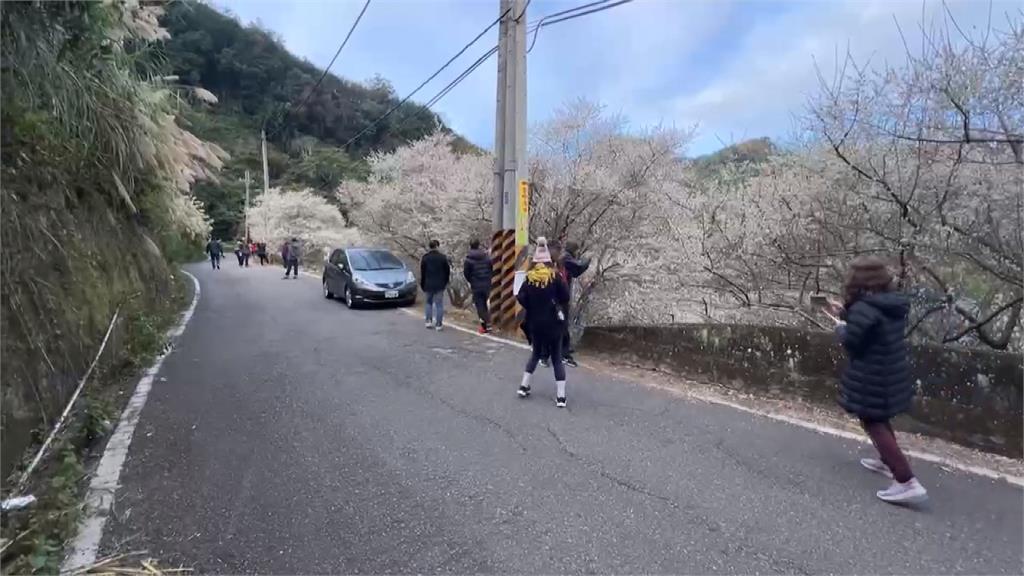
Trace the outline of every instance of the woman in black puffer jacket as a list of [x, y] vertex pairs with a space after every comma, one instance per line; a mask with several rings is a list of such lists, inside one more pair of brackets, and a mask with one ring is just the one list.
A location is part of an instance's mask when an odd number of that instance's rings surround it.
[[906, 503], [924, 500], [928, 493], [915, 477], [905, 456], [897, 443], [890, 420], [910, 409], [914, 394], [905, 333], [910, 305], [906, 296], [894, 291], [892, 277], [881, 259], [864, 255], [853, 260], [844, 290], [844, 304], [831, 302], [831, 311], [838, 314], [836, 333], [848, 356], [848, 362], [842, 373], [839, 403], [848, 412], [858, 417], [882, 459], [861, 459], [862, 466], [895, 480], [890, 487], [877, 493], [880, 499], [894, 503]]

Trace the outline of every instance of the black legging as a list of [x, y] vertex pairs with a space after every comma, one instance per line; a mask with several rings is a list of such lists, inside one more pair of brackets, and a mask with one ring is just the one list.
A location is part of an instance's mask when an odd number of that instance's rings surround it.
[[526, 373], [533, 374], [540, 360], [550, 355], [551, 364], [553, 368], [556, 381], [566, 381], [566, 375], [562, 357], [562, 345], [561, 332], [555, 334], [533, 335], [532, 339], [532, 352], [525, 369]]
[[474, 291], [472, 295], [474, 304], [479, 318], [483, 326], [486, 327], [490, 325], [490, 317], [488, 307], [488, 291]]

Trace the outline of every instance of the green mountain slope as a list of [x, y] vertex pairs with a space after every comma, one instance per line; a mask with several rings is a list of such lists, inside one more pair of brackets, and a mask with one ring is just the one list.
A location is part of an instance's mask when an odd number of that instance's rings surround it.
[[176, 75], [181, 83], [199, 86], [215, 94], [219, 102], [212, 106], [200, 103], [184, 114], [192, 131], [201, 138], [216, 142], [232, 155], [217, 183], [202, 183], [194, 191], [213, 220], [214, 235], [223, 238], [241, 236], [241, 212], [244, 201], [244, 171], [251, 171], [253, 197], [262, 189], [262, 167], [259, 144], [259, 131], [265, 124], [269, 136], [268, 161], [271, 184], [312, 188], [331, 200], [341, 179], [366, 177], [365, 157], [372, 151], [391, 151], [402, 144], [421, 138], [439, 127], [447, 131], [437, 115], [421, 105], [407, 103], [344, 150], [339, 148], [400, 101], [391, 86], [380, 77], [364, 85], [329, 74], [301, 108], [284, 115], [290, 104], [301, 101], [316, 83], [323, 71], [290, 53], [269, 31], [246, 25], [204, 4], [188, 0], [172, 4], [162, 22], [172, 35], [162, 46], [169, 73]]

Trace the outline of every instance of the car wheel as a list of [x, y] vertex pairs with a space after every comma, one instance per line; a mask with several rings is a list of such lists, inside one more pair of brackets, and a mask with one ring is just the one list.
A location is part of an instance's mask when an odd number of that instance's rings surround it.
[[330, 291], [328, 284], [326, 280], [324, 280], [323, 283], [323, 289], [324, 297], [329, 300], [334, 298], [334, 294]]
[[355, 304], [353, 298], [352, 292], [350, 287], [346, 286], [344, 296], [346, 306], [350, 309], [355, 309]]

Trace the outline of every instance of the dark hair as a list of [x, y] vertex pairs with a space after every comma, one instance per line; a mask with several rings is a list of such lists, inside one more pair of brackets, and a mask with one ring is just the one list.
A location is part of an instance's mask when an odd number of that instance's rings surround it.
[[432, 249], [437, 249], [440, 245], [439, 241], [435, 239], [434, 240], [430, 240], [429, 244], [429, 248]]
[[893, 278], [883, 260], [877, 256], [858, 256], [851, 262], [844, 288], [844, 304], [848, 307], [858, 300], [869, 294], [888, 292], [893, 291]]
[[576, 256], [579, 249], [579, 244], [574, 241], [567, 241], [565, 244], [565, 250], [572, 255]]
[[472, 239], [469, 245], [471, 249], [479, 249], [480, 245], [480, 241], [476, 239]]

